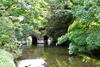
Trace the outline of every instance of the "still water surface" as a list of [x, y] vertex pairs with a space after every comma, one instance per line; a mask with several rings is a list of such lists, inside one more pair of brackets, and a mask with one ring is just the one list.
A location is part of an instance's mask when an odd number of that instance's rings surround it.
[[29, 48], [24, 48], [21, 58], [19, 61], [21, 60], [30, 59], [42, 58], [47, 62], [48, 66], [49, 67], [100, 67], [100, 61], [98, 60], [96, 60], [92, 58], [90, 58], [86, 56], [70, 56], [69, 57], [67, 48], [57, 47], [49, 47], [43, 48], [45, 47], [41, 46], [37, 47], [39, 46], [35, 47], [36, 46]]

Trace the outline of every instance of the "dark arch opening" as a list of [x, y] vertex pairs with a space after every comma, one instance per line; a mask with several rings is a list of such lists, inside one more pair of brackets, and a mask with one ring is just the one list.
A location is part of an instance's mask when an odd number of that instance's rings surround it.
[[36, 45], [37, 43], [37, 37], [33, 34], [29, 35], [32, 37], [32, 45]]
[[44, 46], [48, 46], [48, 36], [46, 35], [43, 36], [44, 40]]

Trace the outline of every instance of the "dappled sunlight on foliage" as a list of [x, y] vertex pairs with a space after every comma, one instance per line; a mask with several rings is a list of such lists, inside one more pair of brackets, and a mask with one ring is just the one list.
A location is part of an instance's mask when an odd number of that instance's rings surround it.
[[70, 25], [68, 29], [68, 33], [65, 33], [67, 34], [58, 39], [58, 43], [59, 42], [63, 43], [64, 38], [66, 42], [67, 40], [67, 39], [71, 41], [72, 45], [73, 48], [69, 49], [69, 51], [73, 51], [73, 53], [76, 52], [74, 53], [81, 52], [90, 52], [92, 50], [98, 49], [100, 46], [100, 40], [99, 42], [100, 38], [100, 24], [99, 20], [100, 22], [100, 16], [99, 18], [100, 14], [100, 5], [98, 4], [99, 0], [88, 0], [90, 1], [84, 0], [71, 0], [72, 5], [73, 3], [72, 8], [72, 13], [76, 18], [74, 22]]
[[38, 30], [43, 27], [47, 24], [48, 20], [47, 22], [46, 17], [50, 15], [48, 10], [49, 6], [48, 8], [48, 3], [44, 2], [46, 1], [36, 0], [27, 0], [29, 1], [25, 0], [11, 0], [7, 1], [5, 0], [1, 0], [0, 3], [0, 47], [10, 52], [14, 55], [15, 58], [19, 57], [21, 53], [22, 52], [20, 48], [19, 49], [20, 45], [18, 43], [19, 41], [26, 40], [26, 39], [30, 34], [34, 34], [34, 32], [40, 33], [40, 34], [42, 33]]
[[[98, 49], [98, 47], [100, 46], [100, 41], [99, 40], [100, 40], [99, 34], [100, 35], [99, 29], [100, 30], [100, 25], [98, 23], [94, 25], [89, 25], [89, 26], [82, 25], [78, 28], [79, 25], [78, 26], [76, 25], [76, 26], [74, 26], [73, 28], [71, 28], [72, 29], [72, 31], [68, 32], [68, 38], [69, 38], [69, 40], [71, 40], [73, 44], [73, 46], [76, 46], [77, 49], [79, 52], [87, 52], [95, 49]], [[76, 22], [73, 23], [72, 25]], [[77, 21], [76, 21], [77, 22]], [[70, 27], [71, 27], [71, 26]]]
[[[36, 39], [37, 40], [41, 39], [42, 42], [43, 38], [44, 35], [48, 37], [49, 38], [47, 39], [52, 38], [52, 42], [53, 46], [60, 44], [61, 44], [61, 46], [65, 44], [67, 46], [68, 44], [69, 48], [68, 47], [69, 51], [68, 52], [72, 54], [89, 53], [93, 53], [91, 52], [97, 49], [100, 50], [100, 0], [0, 0], [0, 48], [1, 50], [0, 51], [5, 50], [4, 52], [5, 54], [0, 54], [2, 57], [0, 57], [1, 59], [6, 53], [5, 52], [5, 51], [9, 52], [13, 57], [13, 59], [10, 58], [11, 57], [4, 56], [6, 59], [9, 58], [12, 60], [11, 62], [15, 59], [21, 56], [22, 52], [21, 46], [23, 45], [23, 42], [25, 42], [27, 47], [28, 36], [31, 40], [30, 46], [33, 41], [35, 39], [31, 37], [34, 36]], [[58, 65], [60, 67], [64, 67], [66, 66], [71, 67], [71, 65], [68, 65], [68, 63], [59, 61], [58, 57], [55, 61]], [[84, 55], [83, 60], [84, 58], [83, 62], [87, 62], [91, 60], [92, 59]], [[69, 57], [69, 62], [71, 62], [73, 61], [73, 57]], [[73, 67], [74, 63], [70, 63]], [[97, 63], [98, 66], [100, 63]], [[11, 56], [8, 54], [7, 52], [8, 56]], [[56, 51], [55, 49], [54, 53]], [[48, 54], [48, 55], [52, 56], [49, 54]], [[58, 43], [57, 41], [58, 39]], [[56, 55], [55, 53], [54, 55]], [[0, 64], [2, 64], [1, 62]], [[79, 61], [78, 62], [79, 64]]]

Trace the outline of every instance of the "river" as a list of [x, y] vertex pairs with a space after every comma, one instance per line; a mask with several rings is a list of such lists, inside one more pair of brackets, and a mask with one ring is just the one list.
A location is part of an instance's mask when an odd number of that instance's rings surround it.
[[44, 44], [39, 44], [39, 46], [35, 46], [28, 48], [24, 48], [23, 51], [22, 55], [18, 61], [19, 63], [21, 60], [34, 59], [41, 58], [45, 60], [48, 65], [48, 67], [100, 67], [100, 61], [86, 56], [70, 56], [69, 57], [67, 48], [59, 47], [48, 47], [44, 48], [42, 45]]

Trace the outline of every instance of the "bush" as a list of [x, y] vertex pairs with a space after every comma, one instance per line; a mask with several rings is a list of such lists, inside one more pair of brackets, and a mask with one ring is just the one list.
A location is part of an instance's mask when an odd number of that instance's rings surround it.
[[71, 41], [71, 44], [69, 48], [70, 48], [69, 51], [70, 52], [74, 53], [81, 52], [89, 52], [93, 50], [98, 49], [100, 46], [100, 6], [99, 2], [100, 2], [99, 0], [71, 0], [69, 1], [73, 4], [72, 7], [72, 11], [71, 9], [72, 14], [76, 17], [75, 21], [70, 25], [68, 29], [68, 33], [65, 33], [67, 34], [63, 36], [59, 39], [57, 40], [61, 43], [62, 43], [68, 39]]
[[[91, 24], [87, 26], [83, 24], [82, 26], [82, 23], [80, 23], [77, 21], [76, 21], [68, 28], [70, 28], [68, 33], [68, 37], [70, 41], [71, 40], [73, 46], [76, 46], [75, 48], [73, 47], [72, 49], [78, 49], [77, 50], [77, 52], [90, 52], [92, 50], [96, 49], [100, 47], [100, 40], [99, 42], [100, 38], [100, 24], [97, 23], [93, 24], [95, 23], [91, 23]], [[78, 22], [79, 25], [77, 27], [77, 23], [75, 26], [74, 23], [75, 23]], [[73, 50], [69, 49], [71, 50], [71, 51]], [[79, 26], [80, 25], [80, 28]], [[74, 28], [71, 28], [72, 27]], [[74, 50], [73, 51], [74, 52]]]
[[8, 18], [6, 17], [0, 17], [0, 48], [2, 48], [12, 53], [16, 59], [21, 53], [21, 49], [19, 48], [19, 44], [17, 44], [17, 41], [14, 35], [14, 32], [15, 30], [13, 22]]

